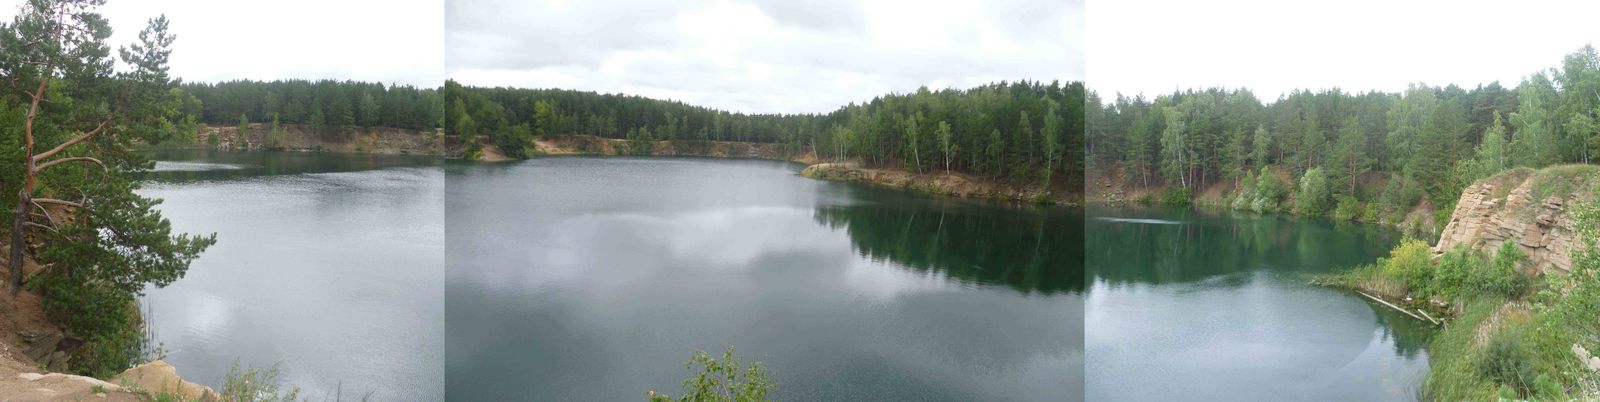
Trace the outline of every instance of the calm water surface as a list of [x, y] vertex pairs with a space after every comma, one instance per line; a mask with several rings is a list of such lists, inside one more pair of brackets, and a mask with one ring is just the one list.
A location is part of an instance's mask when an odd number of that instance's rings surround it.
[[716, 352], [733, 345], [739, 357], [763, 361], [777, 385], [780, 400], [971, 400], [1059, 401], [1082, 399], [1083, 290], [1081, 211], [1004, 207], [930, 199], [905, 193], [801, 178], [798, 165], [779, 162], [674, 158], [544, 158], [513, 164], [448, 166], [446, 192], [447, 400], [640, 401], [649, 388], [678, 395], [686, 361], [697, 349]]
[[443, 400], [444, 331], [443, 172], [436, 158], [267, 152], [168, 151], [152, 155], [159, 162], [140, 193], [166, 200], [159, 208], [177, 230], [192, 233], [217, 233], [219, 242], [194, 261], [186, 277], [165, 288], [149, 290], [145, 302], [152, 328], [169, 353], [168, 359], [189, 380], [216, 387], [232, 362], [263, 368], [281, 362], [280, 379], [314, 400], [332, 399], [341, 389], [345, 398], [370, 394], [373, 400]]
[[1333, 272], [1377, 259], [1398, 242], [1398, 236], [1387, 229], [1272, 217], [1220, 214], [1187, 210], [1089, 209], [1085, 227], [1088, 288], [1085, 299], [1085, 343], [1086, 397], [1092, 401], [1266, 401], [1299, 400], [1356, 401], [1414, 400], [1427, 366], [1426, 343], [1431, 331], [1417, 321], [1368, 302], [1352, 292], [1307, 285], [1309, 275]]

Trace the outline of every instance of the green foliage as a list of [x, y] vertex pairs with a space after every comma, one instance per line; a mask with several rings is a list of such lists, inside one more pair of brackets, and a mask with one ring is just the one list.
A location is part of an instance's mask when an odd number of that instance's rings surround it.
[[238, 131], [240, 140], [242, 145], [248, 142], [249, 125], [249, 121], [245, 116], [241, 114], [238, 122]]
[[374, 127], [390, 127], [423, 130], [438, 128], [446, 108], [437, 88], [417, 88], [406, 85], [385, 85], [381, 83], [325, 80], [312, 81], [295, 79], [271, 81], [238, 80], [215, 83], [185, 83], [180, 88], [195, 99], [184, 104], [185, 113], [195, 116], [199, 121], [211, 124], [229, 124], [242, 115], [252, 122], [264, 123], [276, 115], [285, 124], [327, 125], [336, 128], [356, 126], [366, 129]]
[[510, 157], [520, 159], [524, 159], [528, 157], [527, 149], [532, 146], [533, 136], [532, 129], [525, 123], [507, 127], [503, 127], [491, 136], [491, 141], [500, 146], [505, 154]]
[[1161, 204], [1168, 206], [1184, 206], [1191, 204], [1191, 195], [1189, 189], [1181, 187], [1170, 187], [1164, 191], [1161, 197]]
[[1296, 208], [1300, 214], [1314, 216], [1322, 215], [1327, 212], [1327, 205], [1329, 197], [1328, 180], [1326, 173], [1319, 167], [1315, 167], [1306, 171], [1301, 177], [1299, 191], [1296, 195]]
[[[171, 138], [187, 107], [195, 106], [166, 74], [173, 36], [167, 33], [168, 22], [163, 16], [150, 20], [135, 42], [118, 51], [122, 71], [113, 71], [106, 40], [110, 35], [109, 23], [93, 11], [99, 1], [28, 1], [12, 24], [0, 26], [0, 45], [7, 49], [0, 57], [0, 78], [24, 87], [44, 88], [31, 133], [38, 146], [31, 156], [17, 151], [3, 169], [20, 177], [30, 174], [18, 164], [29, 157], [50, 161], [36, 166], [33, 172], [37, 185], [7, 181], [0, 194], [26, 195], [36, 201], [54, 200], [55, 209], [23, 207], [15, 212], [18, 226], [34, 230], [11, 233], [14, 256], [30, 253], [44, 268], [25, 282], [40, 297], [49, 314], [69, 332], [87, 341], [72, 358], [74, 372], [100, 376], [121, 371], [141, 358], [146, 347], [136, 300], [149, 287], [162, 287], [184, 276], [191, 260], [216, 241], [214, 236], [177, 235], [155, 208], [160, 201], [139, 196], [136, 175], [149, 169], [152, 163], [130, 150], [132, 143], [155, 144]], [[0, 119], [20, 108], [23, 99], [15, 94], [1, 95]], [[21, 242], [30, 238], [42, 241], [36, 253]], [[9, 262], [19, 269], [24, 258], [10, 258]], [[6, 128], [7, 134], [25, 134], [12, 126]]]
[[1341, 194], [1336, 196], [1337, 204], [1332, 213], [1332, 217], [1337, 220], [1346, 221], [1363, 220], [1364, 215], [1369, 212], [1369, 209], [1363, 206], [1355, 197]]
[[534, 126], [536, 135], [541, 138], [549, 138], [560, 128], [561, 122], [561, 117], [560, 112], [556, 105], [547, 101], [541, 100], [534, 103], [532, 122]]
[[631, 154], [636, 155], [650, 155], [655, 141], [648, 128], [635, 128], [628, 131], [628, 147]]
[[265, 369], [260, 369], [253, 367], [241, 369], [236, 360], [230, 367], [224, 378], [224, 383], [219, 392], [220, 400], [231, 402], [292, 402], [297, 401], [299, 392], [298, 388], [282, 389], [278, 382], [279, 370], [279, 365], [275, 364]]
[[1576, 351], [1579, 346], [1587, 350], [1600, 350], [1600, 321], [1595, 320], [1595, 312], [1600, 310], [1600, 248], [1595, 247], [1600, 235], [1600, 204], [1590, 201], [1575, 205], [1571, 213], [1581, 241], [1571, 274], [1546, 273], [1539, 284], [1517, 270], [1526, 257], [1515, 242], [1503, 242], [1492, 258], [1465, 248], [1452, 249], [1431, 263], [1429, 247], [1421, 241], [1406, 239], [1391, 252], [1391, 257], [1323, 279], [1319, 283], [1361, 288], [1394, 300], [1406, 295], [1452, 301], [1456, 314], [1429, 345], [1430, 370], [1422, 391], [1423, 400], [1490, 400], [1499, 399], [1561, 401], [1600, 393], [1600, 374], [1583, 366]]
[[1393, 249], [1388, 259], [1383, 261], [1384, 272], [1388, 275], [1402, 280], [1409, 292], [1418, 293], [1424, 292], [1430, 285], [1433, 266], [1431, 259], [1432, 255], [1431, 247], [1426, 243], [1420, 240], [1408, 238], [1402, 241], [1400, 245]]
[[933, 167], [996, 179], [1018, 187], [1056, 186], [1072, 189], [1082, 188], [1083, 148], [1064, 144], [1083, 144], [1085, 90], [1082, 83], [1003, 82], [966, 89], [919, 90], [913, 93], [890, 94], [821, 114], [745, 114], [635, 96], [567, 90], [469, 87], [447, 80], [443, 93], [449, 108], [447, 130], [466, 139], [474, 133], [462, 123], [469, 115], [479, 133], [493, 132], [481, 111], [499, 109], [506, 125], [531, 124], [535, 136], [588, 135], [628, 141], [631, 152], [642, 152], [643, 133], [651, 133], [650, 139], [674, 148], [713, 141], [736, 141], [780, 144], [791, 154], [815, 151], [819, 160], [856, 159], [868, 166], [901, 168], [923, 172]]
[[[1383, 191], [1379, 197], [1382, 210], [1392, 213], [1404, 213], [1419, 203], [1422, 194], [1419, 187], [1413, 184], [1409, 178], [1403, 175], [1393, 175], [1388, 179]], [[1393, 221], [1398, 222], [1398, 218]]]
[[1287, 198], [1288, 194], [1284, 186], [1271, 172], [1267, 167], [1263, 166], [1258, 174], [1247, 173], [1242, 182], [1241, 192], [1236, 196], [1230, 205], [1233, 209], [1242, 210], [1248, 210], [1261, 213], [1278, 211], [1282, 202]]
[[1531, 357], [1528, 346], [1516, 332], [1521, 329], [1513, 326], [1493, 335], [1488, 343], [1474, 356], [1473, 365], [1474, 371], [1480, 376], [1490, 381], [1513, 389], [1519, 397], [1531, 394], [1535, 380], [1538, 375], [1530, 361]]
[[[1267, 104], [1245, 89], [1204, 88], [1177, 91], [1152, 98], [1124, 97], [1088, 106], [1087, 129], [1088, 166], [1120, 166], [1142, 186], [1154, 182], [1203, 189], [1208, 181], [1232, 178], [1245, 168], [1278, 165], [1296, 173], [1319, 167], [1325, 170], [1330, 193], [1373, 199], [1360, 194], [1363, 174], [1376, 171], [1392, 179], [1378, 201], [1379, 215], [1408, 210], [1425, 198], [1435, 207], [1451, 202], [1473, 181], [1515, 166], [1541, 167], [1566, 163], [1592, 163], [1600, 158], [1600, 76], [1600, 60], [1592, 46], [1586, 46], [1564, 57], [1561, 68], [1536, 72], [1510, 89], [1496, 82], [1471, 88], [1414, 84], [1398, 93], [1295, 90]], [[1100, 96], [1091, 92], [1086, 99], [1100, 101]]]
[[651, 401], [714, 402], [753, 402], [768, 401], [767, 394], [777, 387], [771, 382], [765, 369], [759, 362], [750, 363], [746, 368], [740, 360], [733, 357], [733, 347], [728, 347], [720, 360], [702, 351], [697, 352], [684, 367], [696, 373], [694, 376], [684, 381], [682, 385], [685, 393], [676, 398], [652, 391], [647, 394]]
[[[1429, 345], [1429, 371], [1422, 391], [1424, 400], [1455, 401], [1472, 401], [1495, 400], [1500, 385], [1480, 374], [1480, 367], [1487, 368], [1488, 360], [1480, 357], [1478, 343], [1478, 327], [1497, 311], [1504, 301], [1490, 297], [1465, 302], [1461, 313], [1433, 338]], [[1518, 349], [1512, 348], [1510, 354], [1515, 355]]]
[[1508, 298], [1514, 298], [1526, 290], [1529, 284], [1528, 279], [1514, 268], [1523, 257], [1520, 249], [1509, 241], [1504, 243], [1492, 260], [1481, 254], [1466, 248], [1459, 248], [1448, 251], [1440, 257], [1428, 293], [1433, 296], [1448, 299], [1457, 299], [1487, 295]]

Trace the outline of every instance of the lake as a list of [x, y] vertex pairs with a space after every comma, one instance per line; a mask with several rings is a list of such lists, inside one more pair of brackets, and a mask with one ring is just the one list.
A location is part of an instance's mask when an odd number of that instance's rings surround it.
[[697, 350], [719, 353], [731, 345], [737, 358], [762, 362], [778, 388], [772, 396], [781, 400], [985, 400], [1054, 401], [1083, 399], [1083, 239], [1081, 210], [1058, 208], [1044, 209], [936, 199], [898, 191], [798, 177], [801, 165], [774, 161], [680, 158], [553, 157], [498, 165], [455, 163], [446, 166], [446, 382], [449, 401], [522, 400], [601, 401], [643, 400], [648, 389], [679, 395], [681, 382], [692, 374], [683, 366]]
[[1324, 220], [1186, 210], [1118, 208], [1090, 208], [1085, 226], [1088, 285], [1084, 304], [1086, 396], [1089, 401], [1185, 400], [1192, 401], [1269, 401], [1292, 400], [1362, 401], [1414, 401], [1427, 369], [1426, 342], [1433, 332], [1427, 325], [1364, 299], [1351, 291], [1308, 285], [1310, 277], [1372, 262], [1387, 253], [1400, 239], [1396, 232], [1383, 228], [1334, 223]]
[[280, 363], [280, 382], [303, 389], [301, 396], [317, 400], [371, 396], [372, 400], [443, 400], [444, 327], [443, 174], [439, 158], [280, 152], [165, 151], [150, 154], [158, 160], [155, 171], [147, 175], [141, 194], [166, 200], [158, 207], [178, 232], [218, 234], [218, 243], [194, 261], [186, 276], [163, 289], [150, 289], [143, 299], [150, 327], [168, 352], [167, 360], [188, 380], [218, 388], [231, 363], [265, 368]]

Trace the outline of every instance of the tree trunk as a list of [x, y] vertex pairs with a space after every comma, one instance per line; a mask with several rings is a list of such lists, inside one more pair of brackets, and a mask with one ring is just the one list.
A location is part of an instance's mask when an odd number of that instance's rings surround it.
[[31, 198], [28, 190], [24, 189], [19, 192], [18, 196], [19, 200], [14, 215], [14, 219], [10, 235], [10, 247], [8, 261], [8, 269], [10, 277], [10, 294], [14, 296], [18, 293], [22, 284], [23, 274], [23, 254], [26, 247], [25, 234], [25, 227], [28, 220], [28, 212], [31, 208]]

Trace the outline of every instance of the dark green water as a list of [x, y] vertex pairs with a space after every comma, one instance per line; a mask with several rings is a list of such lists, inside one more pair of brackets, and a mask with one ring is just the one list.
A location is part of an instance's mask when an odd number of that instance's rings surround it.
[[986, 400], [1057, 401], [1082, 399], [1082, 219], [1076, 210], [1019, 208], [930, 199], [901, 192], [801, 178], [798, 165], [779, 162], [672, 158], [545, 158], [512, 164], [447, 166], [446, 384], [450, 401], [515, 400], [608, 401], [641, 400], [649, 388], [676, 394], [689, 372], [682, 366], [696, 350], [720, 351], [731, 344], [742, 358], [763, 361], [779, 387], [774, 396], [782, 400]]
[[1086, 396], [1090, 401], [1271, 401], [1294, 400], [1358, 401], [1414, 400], [1427, 366], [1426, 342], [1432, 332], [1417, 321], [1368, 302], [1355, 293], [1307, 285], [1309, 275], [1333, 272], [1383, 256], [1400, 239], [1394, 231], [1366, 226], [1342, 225], [1319, 220], [1223, 214], [1189, 210], [1089, 209], [1086, 224], [1086, 268], [1089, 284], [1084, 304]]
[[151, 328], [169, 353], [167, 359], [187, 379], [217, 388], [231, 363], [264, 368], [281, 362], [280, 380], [288, 386], [299, 386], [310, 400], [332, 400], [341, 389], [345, 399], [371, 394], [372, 400], [443, 400], [443, 369], [443, 173], [437, 158], [266, 152], [167, 151], [151, 154], [159, 162], [140, 193], [165, 200], [159, 207], [179, 232], [217, 233], [219, 242], [193, 263], [186, 277], [163, 289], [150, 289], [144, 300]]

